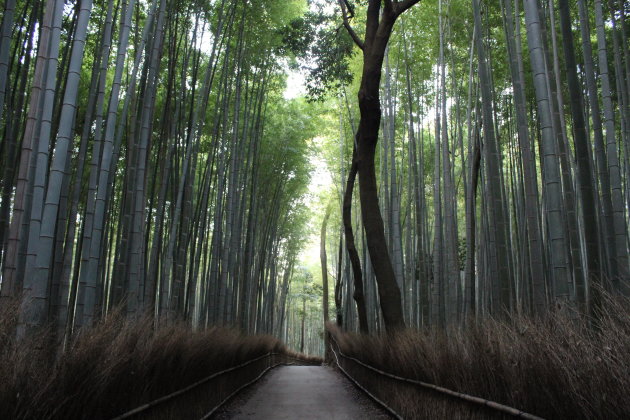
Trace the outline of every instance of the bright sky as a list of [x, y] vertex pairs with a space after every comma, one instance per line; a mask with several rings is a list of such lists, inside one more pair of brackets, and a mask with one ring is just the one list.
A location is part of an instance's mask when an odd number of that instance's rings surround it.
[[[333, 181], [331, 175], [326, 166], [325, 162], [321, 156], [316, 155], [310, 160], [314, 167], [311, 177], [308, 193], [304, 200], [307, 206], [313, 210], [313, 217], [310, 222], [313, 228], [310, 235], [307, 239], [307, 243], [300, 254], [300, 258], [301, 264], [307, 267], [319, 267], [320, 237], [320, 226], [313, 225], [322, 218], [315, 215], [321, 205], [320, 198], [326, 191], [330, 190]], [[319, 145], [324, 139], [315, 137], [314, 142]], [[312, 272], [314, 278], [319, 278], [319, 272]]]
[[284, 92], [284, 98], [288, 100], [289, 99], [293, 99], [297, 97], [306, 93], [305, 84], [305, 80], [304, 75], [299, 72], [300, 71], [292, 70], [287, 68], [286, 71], [288, 75], [286, 88]]

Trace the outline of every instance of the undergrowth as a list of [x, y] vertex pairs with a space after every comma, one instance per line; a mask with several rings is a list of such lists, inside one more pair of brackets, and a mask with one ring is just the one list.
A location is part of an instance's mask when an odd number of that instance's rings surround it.
[[214, 373], [271, 352], [290, 354], [308, 362], [317, 362], [288, 351], [280, 341], [270, 336], [245, 336], [231, 329], [215, 328], [193, 332], [187, 324], [170, 325], [154, 330], [150, 318], [129, 321], [118, 315], [109, 316], [89, 330], [81, 331], [61, 355], [55, 353], [51, 337], [44, 333], [34, 337], [17, 341], [14, 337], [14, 311], [5, 311], [0, 318], [0, 419], [87, 418], [96, 419], [113, 417], [142, 404], [187, 386]]
[[[495, 401], [546, 418], [579, 419], [605, 419], [628, 418], [630, 410], [630, 302], [626, 299], [608, 297], [604, 305], [606, 309], [596, 321], [565, 310], [558, 310], [541, 321], [519, 316], [504, 320], [484, 319], [461, 328], [413, 330], [375, 337], [343, 333], [330, 324], [329, 329], [339, 344], [341, 351], [379, 369], [400, 376], [434, 384], [456, 391]], [[398, 398], [393, 393], [393, 407], [398, 406], [407, 418], [437, 417], [427, 407], [427, 398], [445, 401], [439, 412], [448, 416], [448, 409], [463, 403], [415, 387], [412, 398], [407, 390]], [[358, 373], [365, 387], [371, 386], [378, 391], [384, 387], [409, 387], [393, 380], [386, 383], [378, 375], [364, 370]]]

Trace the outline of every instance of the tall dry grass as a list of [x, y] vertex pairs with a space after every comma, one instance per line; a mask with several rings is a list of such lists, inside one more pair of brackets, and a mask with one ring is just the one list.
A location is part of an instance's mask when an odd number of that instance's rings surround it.
[[[569, 419], [615, 419], [630, 418], [630, 303], [628, 299], [606, 297], [605, 311], [597, 322], [561, 309], [543, 320], [534, 320], [523, 317], [515, 317], [507, 321], [487, 319], [463, 328], [452, 328], [445, 332], [437, 330], [409, 330], [395, 335], [374, 337], [342, 333], [333, 326], [331, 330], [339, 344], [342, 352], [380, 369], [400, 376], [431, 383], [457, 391], [495, 401], [546, 418]], [[454, 408], [463, 404], [428, 391], [413, 390], [415, 397], [411, 397], [408, 388], [397, 397], [396, 393], [388, 394], [394, 406], [398, 405], [406, 418], [449, 417], [449, 407]], [[374, 389], [399, 386], [393, 381], [384, 382], [375, 375], [357, 370], [368, 387], [372, 381]], [[472, 408], [467, 417], [487, 418], [488, 411], [475, 415]], [[427, 398], [433, 400], [433, 408], [427, 408]], [[441, 407], [434, 403], [439, 400], [444, 402]], [[461, 406], [456, 411], [461, 415]]]
[[110, 316], [91, 329], [81, 333], [60, 357], [50, 350], [51, 337], [44, 333], [16, 343], [13, 332], [14, 310], [0, 315], [0, 419], [102, 419], [111, 418], [137, 406], [182, 388], [214, 373], [271, 352], [289, 353], [280, 341], [270, 336], [245, 336], [233, 330], [217, 327], [195, 333], [185, 324], [170, 325], [154, 331], [151, 320], [147, 318], [131, 322], [118, 315]]

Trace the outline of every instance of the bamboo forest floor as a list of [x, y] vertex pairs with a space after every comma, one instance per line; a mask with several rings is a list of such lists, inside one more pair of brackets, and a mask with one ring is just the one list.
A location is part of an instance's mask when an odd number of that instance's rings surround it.
[[238, 396], [216, 417], [223, 420], [232, 419], [272, 419], [276, 420], [289, 419], [329, 420], [340, 419], [390, 419], [388, 415], [337, 371], [325, 366], [282, 366], [271, 371], [258, 383]]

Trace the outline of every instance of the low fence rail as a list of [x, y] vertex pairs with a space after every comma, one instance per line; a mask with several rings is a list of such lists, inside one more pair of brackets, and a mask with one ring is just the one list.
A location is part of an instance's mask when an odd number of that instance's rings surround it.
[[188, 386], [132, 409], [114, 418], [113, 420], [134, 419], [174, 419], [178, 418], [207, 419], [213, 415], [229, 400], [241, 390], [257, 381], [267, 372], [277, 366], [294, 364], [311, 365], [316, 363], [301, 359], [282, 353], [271, 352], [229, 368], [212, 374]]
[[[518, 418], [532, 420], [543, 420], [537, 416], [503, 404], [417, 380], [402, 377], [378, 369], [342, 352], [333, 334], [330, 334], [331, 339], [331, 347], [337, 366], [349, 379], [397, 419], [420, 418]], [[410, 399], [418, 399], [422, 397], [422, 404], [409, 404]], [[445, 404], [445, 399], [451, 400]], [[419, 411], [418, 406], [422, 407]]]

